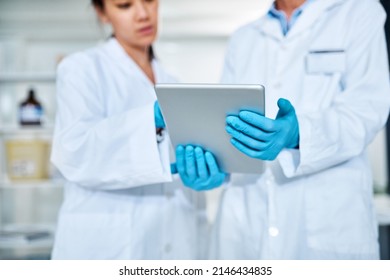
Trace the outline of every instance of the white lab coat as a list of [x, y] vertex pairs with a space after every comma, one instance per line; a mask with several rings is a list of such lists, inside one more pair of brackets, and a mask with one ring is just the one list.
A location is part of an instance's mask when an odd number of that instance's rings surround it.
[[390, 104], [389, 74], [384, 31], [385, 13], [376, 0], [315, 0], [304, 11], [287, 35], [283, 36], [279, 21], [266, 16], [239, 29], [231, 38], [227, 52], [222, 82], [242, 84], [264, 84], [266, 91], [266, 115], [274, 119], [278, 111], [277, 100], [282, 97], [291, 101], [297, 112], [300, 136], [299, 149], [284, 149], [274, 162], [269, 163], [266, 171], [262, 176], [233, 174], [230, 182], [223, 194], [213, 234], [210, 258], [238, 259], [378, 259], [377, 225], [373, 205], [373, 180], [367, 156], [367, 147], [386, 122]]
[[[189, 259], [204, 258], [201, 251], [206, 223], [203, 198], [189, 189], [182, 186], [178, 178], [172, 179], [170, 172], [170, 142], [167, 134], [159, 145], [156, 140], [156, 132], [154, 118], [154, 103], [156, 99], [153, 84], [121, 47], [116, 39], [112, 38], [101, 46], [72, 55], [64, 60], [58, 68], [57, 85], [58, 107], [52, 154], [52, 161], [66, 179], [65, 196], [60, 212], [52, 257], [56, 259]], [[153, 60], [153, 72], [158, 83], [174, 81], [162, 69], [157, 61]]]

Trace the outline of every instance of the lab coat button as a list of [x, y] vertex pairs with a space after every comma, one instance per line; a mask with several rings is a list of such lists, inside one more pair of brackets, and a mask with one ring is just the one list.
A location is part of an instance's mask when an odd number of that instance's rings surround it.
[[171, 192], [167, 192], [166, 194], [166, 197], [167, 199], [171, 199], [173, 196], [173, 192], [169, 191]]
[[172, 249], [170, 244], [166, 244], [164, 249], [165, 253], [170, 253]]
[[266, 185], [269, 186], [271, 185], [271, 180], [269, 179], [266, 180]]
[[269, 227], [269, 235], [273, 237], [275, 237], [279, 235], [279, 231], [278, 228], [274, 227]]

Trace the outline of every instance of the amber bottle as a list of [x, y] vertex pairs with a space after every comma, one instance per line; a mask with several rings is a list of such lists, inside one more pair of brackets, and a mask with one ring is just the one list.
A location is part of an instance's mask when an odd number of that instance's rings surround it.
[[36, 98], [34, 89], [29, 89], [27, 99], [21, 103], [19, 109], [20, 109], [19, 120], [20, 124], [23, 126], [39, 126], [42, 124], [43, 108], [41, 104]]

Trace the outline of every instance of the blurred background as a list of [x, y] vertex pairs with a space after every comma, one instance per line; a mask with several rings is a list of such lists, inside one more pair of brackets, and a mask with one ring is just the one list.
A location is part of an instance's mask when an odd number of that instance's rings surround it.
[[[0, 259], [49, 259], [57, 215], [62, 199], [62, 184], [59, 174], [49, 164], [50, 143], [56, 110], [55, 97], [55, 73], [56, 67], [63, 57], [73, 52], [91, 47], [105, 40], [110, 34], [110, 30], [99, 23], [89, 0], [0, 0]], [[239, 26], [264, 14], [272, 0], [160, 0], [160, 35], [155, 47], [156, 55], [168, 71], [182, 82], [206, 82], [215, 83], [219, 81], [226, 44], [230, 34]], [[385, 129], [378, 136], [370, 147], [370, 153], [381, 232], [382, 258], [389, 258], [388, 249], [389, 245], [388, 230], [390, 204], [386, 192], [388, 184], [387, 143]], [[42, 107], [42, 122], [37, 126], [21, 125], [19, 115], [24, 113], [27, 121], [35, 122], [29, 116], [28, 108], [33, 105]], [[208, 218], [212, 224], [220, 191], [212, 191], [207, 194], [208, 204]]]

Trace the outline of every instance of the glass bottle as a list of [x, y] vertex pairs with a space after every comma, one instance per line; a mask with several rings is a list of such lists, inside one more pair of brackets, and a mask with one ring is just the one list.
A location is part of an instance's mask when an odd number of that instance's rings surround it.
[[29, 125], [35, 126], [39, 126], [42, 124], [43, 108], [40, 102], [36, 99], [35, 94], [35, 90], [33, 89], [29, 89], [27, 99], [21, 103], [19, 108], [20, 112], [19, 117], [19, 121], [22, 126]]

